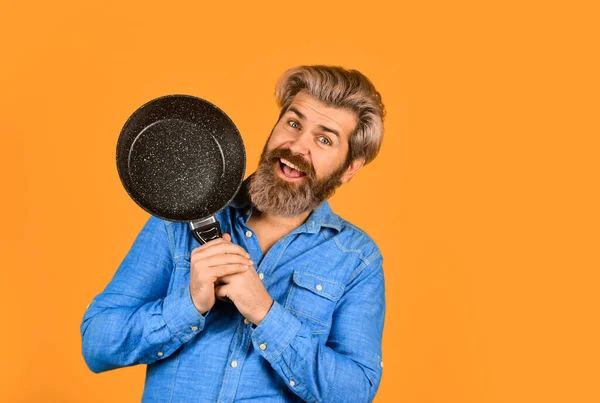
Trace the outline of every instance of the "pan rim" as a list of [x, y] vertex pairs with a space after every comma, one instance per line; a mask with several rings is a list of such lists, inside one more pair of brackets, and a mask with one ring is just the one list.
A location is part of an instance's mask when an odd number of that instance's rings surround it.
[[[172, 222], [188, 222], [200, 220], [208, 218], [217, 214], [224, 210], [232, 201], [238, 193], [242, 185], [246, 171], [246, 162], [247, 157], [243, 139], [239, 130], [233, 121], [223, 110], [213, 103], [205, 99], [192, 95], [179, 93], [164, 95], [153, 99], [146, 102], [135, 110], [128, 118], [122, 128], [118, 138], [116, 150], [117, 169], [120, 180], [126, 192], [129, 196], [138, 206], [151, 215], [164, 220]], [[202, 217], [196, 216], [185, 218], [176, 218], [163, 214], [145, 206], [134, 192], [132, 184], [123, 178], [130, 175], [129, 169], [124, 170], [120, 168], [119, 159], [120, 152], [124, 147], [126, 129], [131, 125], [134, 119], [143, 113], [147, 107], [167, 99], [184, 100], [185, 99], [204, 104], [215, 109], [217, 113], [224, 117], [234, 131], [234, 135], [239, 141], [240, 148], [237, 151], [243, 159], [240, 163], [239, 176], [236, 187], [231, 187], [232, 191], [224, 204], [210, 214]], [[222, 154], [221, 144], [213, 134], [213, 137], [219, 146], [220, 151]], [[132, 144], [131, 143], [125, 153], [129, 154], [131, 151]], [[170, 119], [167, 117], [162, 117], [161, 119], [151, 123], [151, 125], [161, 120]], [[148, 126], [147, 124], [142, 130], [142, 133]], [[127, 162], [126, 167], [130, 164]]]

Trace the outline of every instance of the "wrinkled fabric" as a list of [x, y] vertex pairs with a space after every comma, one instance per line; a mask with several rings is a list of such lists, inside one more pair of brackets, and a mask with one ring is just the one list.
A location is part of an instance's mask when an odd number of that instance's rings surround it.
[[254, 233], [246, 224], [253, 211], [245, 192], [216, 216], [224, 232], [231, 234], [232, 241], [248, 251], [274, 303], [264, 320], [256, 327], [246, 321], [232, 303], [219, 301], [204, 317], [197, 311], [189, 294], [190, 253], [200, 245], [192, 236], [187, 223], [171, 222], [151, 216], [141, 231], [112, 279], [103, 292], [95, 297], [85, 312], [81, 326], [83, 356], [91, 371], [100, 372], [137, 364], [147, 364], [143, 402], [367, 402], [372, 400], [379, 386], [383, 367], [381, 345], [385, 311], [384, 279], [381, 253], [369, 236], [332, 212], [327, 202], [322, 203], [309, 217], [305, 223], [274, 244], [264, 257]]

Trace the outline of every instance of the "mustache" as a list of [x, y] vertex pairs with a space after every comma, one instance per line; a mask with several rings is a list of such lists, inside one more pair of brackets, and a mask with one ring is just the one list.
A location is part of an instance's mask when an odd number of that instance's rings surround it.
[[265, 156], [265, 160], [270, 163], [278, 162], [282, 158], [290, 162], [304, 172], [309, 179], [315, 179], [316, 175], [313, 166], [308, 162], [299, 154], [295, 154], [288, 149], [275, 149], [270, 152]]

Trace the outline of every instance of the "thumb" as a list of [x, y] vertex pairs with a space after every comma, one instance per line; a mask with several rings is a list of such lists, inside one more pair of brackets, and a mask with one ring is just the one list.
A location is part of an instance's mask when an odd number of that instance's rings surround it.
[[223, 239], [227, 241], [231, 242], [231, 238], [230, 234], [226, 233], [223, 233], [222, 236]]

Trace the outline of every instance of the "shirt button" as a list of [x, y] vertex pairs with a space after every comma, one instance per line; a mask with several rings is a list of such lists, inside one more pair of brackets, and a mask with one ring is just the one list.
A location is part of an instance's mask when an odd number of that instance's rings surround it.
[[382, 360], [380, 363], [381, 368], [385, 367], [384, 366], [384, 362]]
[[237, 361], [236, 362], [235, 360], [231, 362], [231, 366], [234, 368], [236, 368], [238, 364]]
[[259, 345], [259, 347], [262, 351], [266, 350], [267, 346], [265, 343], [263, 343]]
[[316, 287], [316, 288], [318, 291], [322, 291], [323, 288], [321, 284], [317, 284]]
[[252, 232], [250, 231], [246, 231], [245, 235], [247, 236], [245, 237], [250, 237], [252, 236]]
[[196, 326], [191, 326], [191, 330], [194, 332], [198, 330], [198, 327]]
[[295, 386], [295, 382], [292, 380], [289, 381], [290, 386], [294, 387]]
[[249, 209], [245, 211], [245, 215], [248, 216], [250, 215], [250, 210]]
[[246, 325], [250, 324], [250, 321], [246, 318], [244, 318], [244, 322]]
[[161, 353], [160, 351], [156, 354], [160, 357], [162, 357], [164, 355], [162, 351]]
[[263, 280], [264, 278], [264, 274], [263, 273], [259, 273], [259, 279]]

